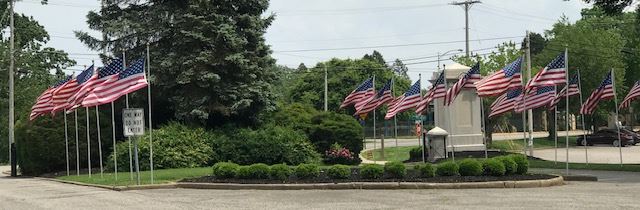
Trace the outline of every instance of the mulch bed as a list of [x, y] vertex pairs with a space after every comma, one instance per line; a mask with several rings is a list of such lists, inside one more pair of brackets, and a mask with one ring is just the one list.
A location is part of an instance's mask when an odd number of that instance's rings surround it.
[[419, 177], [419, 172], [414, 170], [408, 170], [404, 179], [398, 179], [390, 178], [386, 173], [383, 179], [361, 179], [358, 174], [358, 169], [355, 168], [351, 170], [353, 173], [349, 179], [330, 179], [324, 172], [321, 172], [320, 176], [314, 179], [299, 179], [293, 175], [289, 179], [284, 181], [280, 180], [262, 180], [240, 179], [217, 179], [212, 176], [208, 176], [186, 179], [179, 181], [182, 182], [207, 183], [229, 183], [252, 184], [292, 184], [315, 183], [336, 183], [359, 182], [414, 182], [437, 183], [450, 183], [473, 182], [504, 181], [536, 180], [556, 178], [557, 176], [542, 174], [510, 175], [497, 177], [495, 176], [458, 176], [423, 178]]

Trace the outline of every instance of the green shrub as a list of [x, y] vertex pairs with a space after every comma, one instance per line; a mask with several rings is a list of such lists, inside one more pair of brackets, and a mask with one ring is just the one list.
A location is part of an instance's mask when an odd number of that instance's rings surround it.
[[412, 147], [409, 152], [409, 156], [410, 160], [422, 160], [422, 147]]
[[421, 163], [423, 164], [418, 164], [414, 166], [414, 169], [418, 171], [419, 171], [420, 177], [427, 178], [436, 176], [435, 175], [435, 169], [432, 164], [428, 163]]
[[505, 175], [514, 174], [517, 172], [517, 164], [513, 159], [511, 156], [501, 156], [496, 158], [501, 161], [502, 161], [505, 167]]
[[511, 158], [516, 162], [517, 166], [516, 174], [526, 174], [528, 170], [529, 166], [529, 161], [528, 161], [526, 156], [524, 155], [519, 155], [513, 154], [515, 155], [511, 155]]
[[300, 179], [312, 179], [318, 177], [320, 173], [320, 170], [317, 164], [299, 164], [295, 169], [295, 175]]
[[327, 169], [327, 176], [332, 179], [346, 179], [350, 177], [351, 175], [351, 168], [348, 166], [344, 165], [336, 164]]
[[478, 176], [482, 175], [483, 171], [482, 163], [474, 159], [464, 159], [458, 163], [460, 175], [465, 176]]
[[236, 174], [236, 178], [243, 179], [252, 179], [251, 170], [249, 166], [239, 166], [239, 167]]
[[213, 176], [220, 179], [226, 179], [235, 177], [237, 173], [239, 166], [239, 165], [234, 163], [228, 162], [218, 162], [220, 163], [216, 163], [213, 167]]
[[384, 170], [390, 177], [397, 178], [403, 178], [406, 174], [406, 168], [404, 164], [400, 162], [391, 161], [384, 164]]
[[361, 178], [366, 179], [375, 179], [382, 178], [384, 174], [384, 167], [380, 165], [374, 164], [366, 164], [360, 167], [360, 174]]
[[258, 164], [253, 164], [249, 166], [250, 172], [251, 177], [254, 179], [268, 179], [269, 177], [270, 172], [270, 168], [268, 165], [261, 163], [256, 163]]
[[319, 162], [320, 156], [308, 139], [303, 133], [296, 131], [290, 128], [268, 125], [255, 130], [247, 129], [227, 129], [225, 134], [219, 132], [213, 133], [210, 141], [213, 149], [214, 147], [212, 158], [215, 161], [231, 161], [239, 164], [246, 165], [256, 163], [274, 164], [283, 163], [290, 165], [297, 165], [303, 163]]
[[[214, 162], [235, 161], [225, 159], [211, 160], [212, 148], [208, 141], [209, 135], [203, 128], [194, 128], [174, 122], [173, 122], [154, 130], [153, 135], [154, 169], [177, 168], [187, 168], [208, 166]], [[139, 157], [140, 170], [149, 170], [149, 133], [138, 139]], [[117, 144], [117, 158], [119, 171], [129, 171], [129, 141], [124, 141]], [[113, 154], [111, 154], [107, 160], [108, 168], [113, 169]]]
[[292, 172], [291, 168], [288, 165], [284, 164], [275, 164], [270, 167], [270, 175], [272, 179], [283, 180], [284, 180], [288, 179]]
[[437, 175], [440, 176], [455, 176], [459, 175], [459, 168], [457, 164], [453, 162], [445, 162], [437, 165], [436, 172]]
[[504, 165], [503, 162], [495, 158], [489, 158], [491, 159], [486, 159], [483, 163], [484, 173], [485, 175], [494, 176], [502, 176], [504, 175], [506, 170]]
[[[318, 152], [323, 153], [329, 150], [334, 143], [338, 143], [348, 149], [355, 154], [359, 154], [361, 152], [363, 143], [363, 128], [352, 116], [333, 112], [322, 112], [312, 117], [310, 126], [307, 134], [312, 144], [314, 144]], [[359, 161], [359, 157], [356, 155], [355, 159]]]

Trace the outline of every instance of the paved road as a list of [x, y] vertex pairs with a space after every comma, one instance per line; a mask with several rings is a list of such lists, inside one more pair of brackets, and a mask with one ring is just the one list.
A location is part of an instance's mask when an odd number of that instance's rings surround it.
[[[430, 190], [347, 190], [333, 191], [311, 190], [291, 191], [227, 190], [203, 190], [181, 189], [134, 191], [118, 192], [94, 188], [71, 185], [30, 178], [12, 178], [0, 176], [0, 209], [9, 209], [13, 210], [30, 209], [161, 209], [515, 209], [640, 209], [640, 201], [636, 198], [640, 191], [640, 183], [602, 182], [571, 182], [564, 186], [545, 188], [515, 189]], [[0, 167], [1, 172], [7, 168]]]
[[[607, 145], [597, 145], [595, 146], [588, 146], [586, 152], [583, 146], [569, 148], [569, 162], [574, 163], [585, 163], [587, 156], [590, 164], [591, 163], [620, 164], [620, 148]], [[621, 148], [622, 154], [622, 162], [625, 164], [640, 164], [640, 146], [629, 146]], [[546, 160], [554, 161], [556, 157], [556, 149], [543, 149], [541, 150], [534, 150], [533, 156]], [[557, 148], [557, 160], [565, 163], [567, 155], [565, 148]]]

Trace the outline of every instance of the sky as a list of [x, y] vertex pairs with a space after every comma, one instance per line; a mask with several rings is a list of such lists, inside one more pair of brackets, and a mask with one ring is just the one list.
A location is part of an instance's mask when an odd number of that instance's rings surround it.
[[[441, 58], [448, 59], [456, 50], [465, 48], [464, 11], [462, 7], [449, 4], [449, 0], [271, 0], [267, 14], [273, 14], [277, 17], [266, 32], [266, 40], [274, 52], [273, 56], [278, 64], [296, 68], [301, 62], [310, 67], [319, 62], [334, 58], [358, 58], [377, 49], [389, 63], [396, 59], [409, 59], [403, 62], [408, 65], [410, 78], [415, 82], [422, 73], [423, 88], [428, 84], [427, 80], [437, 68], [435, 56], [439, 53], [455, 51]], [[498, 44], [510, 41], [520, 44], [527, 30], [538, 33], [545, 33], [560, 17], [565, 16], [572, 22], [580, 19], [580, 10], [591, 6], [580, 0], [508, 0], [482, 0], [482, 3], [473, 5], [469, 13], [470, 52], [488, 53]], [[51, 40], [47, 45], [70, 53], [70, 57], [79, 63], [70, 70], [80, 70], [94, 60], [99, 66], [98, 52], [92, 51], [74, 37], [73, 31], [87, 31], [99, 37], [99, 32], [89, 30], [86, 20], [87, 13], [92, 10], [97, 11], [100, 6], [100, 0], [49, 0], [49, 5], [40, 5], [40, 0], [25, 0], [16, 3], [16, 12], [32, 16], [44, 26], [51, 36]], [[452, 61], [443, 61], [444, 65]]]

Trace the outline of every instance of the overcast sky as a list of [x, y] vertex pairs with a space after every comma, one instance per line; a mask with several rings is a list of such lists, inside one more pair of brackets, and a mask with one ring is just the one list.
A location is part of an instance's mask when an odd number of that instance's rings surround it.
[[[464, 10], [458, 6], [449, 5], [450, 0], [271, 0], [269, 12], [276, 14], [276, 19], [266, 33], [267, 43], [271, 46], [278, 64], [295, 67], [303, 61], [309, 68], [318, 62], [332, 58], [359, 58], [375, 49], [381, 52], [387, 61], [434, 56], [450, 50], [464, 49]], [[481, 4], [474, 5], [469, 13], [470, 41], [470, 51], [481, 49], [478, 53], [487, 53], [498, 44], [508, 41], [521, 42], [527, 30], [540, 33], [549, 28], [564, 14], [572, 22], [580, 18], [580, 10], [590, 6], [579, 0], [564, 1], [560, 0], [483, 0]], [[50, 4], [44, 6], [39, 4], [40, 0], [24, 0], [16, 4], [16, 11], [32, 16], [44, 26], [51, 36], [51, 40], [47, 45], [69, 52], [71, 58], [77, 60], [79, 65], [73, 69], [82, 69], [82, 65], [90, 65], [93, 58], [100, 65], [97, 53], [90, 50], [74, 38], [73, 30], [89, 31], [86, 22], [86, 14], [91, 10], [99, 10], [99, 0], [49, 0]], [[433, 58], [407, 60], [405, 63], [419, 63], [408, 65], [410, 78], [417, 81], [418, 74], [429, 75], [437, 68], [436, 63], [420, 63], [436, 60]], [[429, 83], [423, 80], [423, 85]]]

